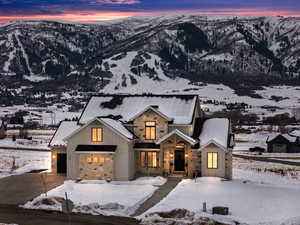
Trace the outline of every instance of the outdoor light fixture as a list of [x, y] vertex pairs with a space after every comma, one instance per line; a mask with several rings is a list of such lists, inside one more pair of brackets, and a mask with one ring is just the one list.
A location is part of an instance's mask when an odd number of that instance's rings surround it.
[[56, 155], [52, 155], [52, 158], [55, 159], [56, 159]]
[[185, 157], [187, 158], [188, 157], [188, 153], [185, 153]]
[[172, 153], [170, 153], [170, 157], [173, 158], [174, 154]]

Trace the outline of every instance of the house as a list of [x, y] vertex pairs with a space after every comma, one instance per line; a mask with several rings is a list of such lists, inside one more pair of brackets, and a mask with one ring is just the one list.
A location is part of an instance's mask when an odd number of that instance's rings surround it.
[[196, 176], [216, 176], [231, 179], [232, 175], [232, 160], [233, 136], [229, 119], [225, 118], [205, 118], [197, 95], [101, 95], [91, 97], [84, 109], [78, 121], [65, 121], [61, 123], [50, 143], [52, 151], [52, 172], [57, 173], [66, 173], [69, 179], [95, 179], [118, 180], [130, 180], [139, 175], [181, 175], [191, 177]]
[[289, 134], [275, 134], [277, 135], [270, 136], [268, 137], [266, 142], [268, 147], [267, 146], [267, 151], [271, 153], [299, 153], [300, 151], [300, 141], [299, 137], [293, 136]]

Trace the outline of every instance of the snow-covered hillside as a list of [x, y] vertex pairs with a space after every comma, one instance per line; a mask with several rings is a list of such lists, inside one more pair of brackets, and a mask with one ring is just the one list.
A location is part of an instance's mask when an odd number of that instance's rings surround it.
[[63, 78], [69, 75], [95, 75], [99, 74], [99, 65], [102, 61], [121, 53], [140, 50], [160, 56], [158, 63], [162, 62], [162, 69], [176, 77], [188, 77], [187, 73], [191, 73], [189, 80], [196, 80], [203, 79], [204, 74], [229, 76], [233, 74], [262, 76], [269, 75], [286, 77], [298, 77], [300, 70], [299, 52], [300, 46], [300, 20], [296, 18], [266, 17], [218, 16], [211, 15], [207, 16], [175, 15], [159, 17], [135, 17], [114, 21], [92, 24], [85, 24], [50, 21], [27, 21], [13, 23], [0, 27], [0, 73], [4, 76], [15, 74], [32, 81], [36, 81]]

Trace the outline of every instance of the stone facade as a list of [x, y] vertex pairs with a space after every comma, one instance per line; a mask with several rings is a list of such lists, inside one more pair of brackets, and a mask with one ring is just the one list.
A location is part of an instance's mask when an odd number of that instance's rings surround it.
[[141, 142], [155, 142], [152, 140], [146, 140], [145, 133], [146, 135], [145, 127], [145, 123], [148, 121], [155, 121], [156, 123], [156, 138], [157, 140], [167, 134], [168, 134], [168, 121], [164, 118], [159, 115], [155, 112], [152, 110], [150, 109], [133, 121], [133, 129], [134, 133], [138, 138], [140, 143]]
[[[141, 166], [140, 151], [136, 151], [136, 167], [139, 174], [166, 175], [176, 173], [180, 173], [187, 176], [191, 177], [200, 170], [201, 160], [201, 154], [196, 150], [192, 149], [190, 144], [185, 141], [181, 138], [176, 136], [173, 136], [163, 143], [161, 145], [161, 149], [157, 152], [159, 155], [159, 166], [156, 168], [142, 168]], [[175, 153], [177, 144], [183, 146], [185, 160], [184, 171], [175, 171]]]
[[[114, 176], [113, 175], [113, 154], [103, 154], [99, 153], [101, 154], [79, 154], [79, 176], [81, 179], [94, 180], [98, 180], [102, 179], [107, 180], [113, 180]], [[92, 162], [95, 157], [97, 160], [97, 162]], [[103, 159], [105, 160], [101, 162], [99, 159]]]

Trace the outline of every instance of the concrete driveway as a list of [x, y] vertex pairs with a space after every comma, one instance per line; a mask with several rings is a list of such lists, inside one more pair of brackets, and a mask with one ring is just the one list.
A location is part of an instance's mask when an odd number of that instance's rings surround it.
[[0, 205], [16, 205], [23, 204], [32, 199], [38, 196], [46, 190], [48, 191], [62, 184], [65, 180], [65, 176], [58, 175], [45, 173], [29, 173], [25, 174], [12, 176], [0, 179]]

